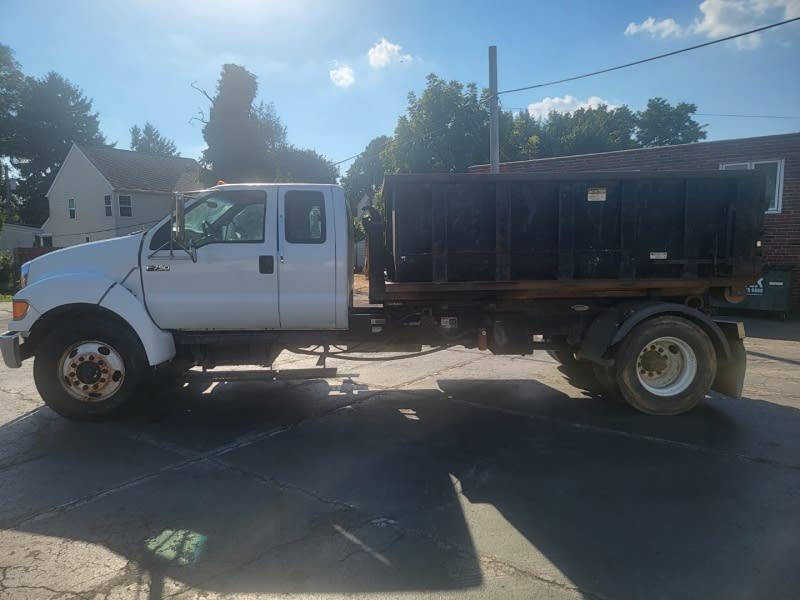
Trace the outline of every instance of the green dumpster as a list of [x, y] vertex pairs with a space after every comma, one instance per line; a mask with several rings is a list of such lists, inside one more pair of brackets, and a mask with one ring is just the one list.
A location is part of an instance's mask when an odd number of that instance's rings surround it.
[[787, 268], [769, 267], [764, 275], [755, 283], [745, 288], [746, 294], [745, 299], [737, 304], [730, 303], [720, 298], [712, 298], [710, 304], [714, 307], [728, 309], [741, 309], [773, 313], [785, 319], [790, 309], [791, 281], [791, 270]]

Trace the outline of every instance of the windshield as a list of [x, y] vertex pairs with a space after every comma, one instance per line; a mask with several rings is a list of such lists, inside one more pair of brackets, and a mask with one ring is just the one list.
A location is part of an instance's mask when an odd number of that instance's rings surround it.
[[[264, 240], [264, 216], [266, 200], [266, 192], [254, 190], [226, 190], [209, 192], [200, 197], [186, 209], [184, 221], [186, 244], [196, 247], [215, 242], [259, 242]], [[168, 246], [171, 220], [161, 226], [151, 239], [150, 250], [164, 249]]]

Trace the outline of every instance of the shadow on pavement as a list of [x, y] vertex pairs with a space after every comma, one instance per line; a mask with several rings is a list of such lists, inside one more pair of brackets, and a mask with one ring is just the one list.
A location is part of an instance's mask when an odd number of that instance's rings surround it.
[[[146, 588], [150, 598], [163, 597], [165, 576], [199, 589], [228, 593], [364, 593], [470, 589], [483, 583], [485, 576], [522, 575], [577, 589], [589, 598], [790, 598], [800, 591], [798, 493], [800, 481], [799, 411], [767, 402], [713, 397], [695, 413], [677, 418], [650, 418], [593, 397], [571, 397], [536, 381], [439, 380], [439, 390], [370, 392], [331, 390], [327, 383], [218, 385], [206, 394], [179, 394], [159, 421], [87, 426], [69, 425], [44, 409], [0, 429], [1, 485], [24, 482], [1, 506], [4, 523], [15, 530], [103, 545], [150, 573], [130, 584]], [[64, 498], [74, 498], [77, 490], [116, 490], [71, 507], [68, 512], [31, 520], [30, 507], [58, 504], [53, 493], [41, 500], [47, 474], [61, 473]]]

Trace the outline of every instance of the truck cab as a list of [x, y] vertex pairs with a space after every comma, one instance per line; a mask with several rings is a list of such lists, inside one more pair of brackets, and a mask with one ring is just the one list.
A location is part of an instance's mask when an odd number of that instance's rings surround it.
[[190, 331], [329, 330], [347, 330], [350, 293], [352, 286], [352, 253], [350, 249], [350, 222], [342, 188], [331, 185], [232, 184], [218, 186], [201, 194], [186, 205], [184, 245], [189, 251], [179, 251], [170, 246], [171, 220], [166, 219], [143, 236], [139, 259], [142, 289], [151, 318], [161, 329]]

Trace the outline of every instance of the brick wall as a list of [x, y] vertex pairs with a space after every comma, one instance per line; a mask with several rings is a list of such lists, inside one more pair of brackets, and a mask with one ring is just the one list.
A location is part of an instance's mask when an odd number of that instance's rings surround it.
[[[782, 204], [781, 213], [765, 215], [764, 255], [766, 264], [791, 266], [793, 273], [792, 299], [795, 310], [800, 309], [800, 133], [787, 134], [623, 151], [552, 158], [501, 164], [501, 172], [548, 173], [561, 173], [614, 170], [691, 171], [718, 170], [721, 163], [784, 159], [784, 170]], [[478, 165], [470, 168], [470, 172], [488, 172], [488, 165]]]

